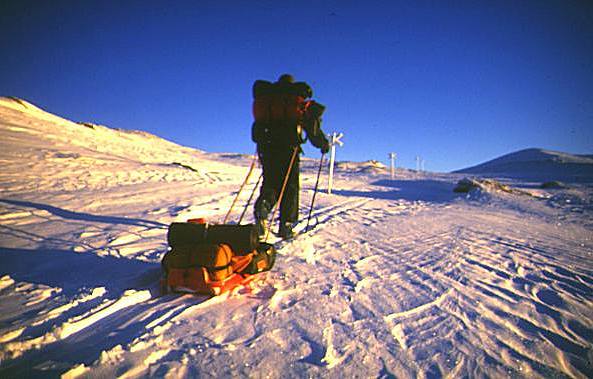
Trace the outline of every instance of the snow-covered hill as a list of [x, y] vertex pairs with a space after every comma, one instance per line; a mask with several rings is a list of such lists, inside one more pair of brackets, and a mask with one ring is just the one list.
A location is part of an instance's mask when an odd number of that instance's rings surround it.
[[[528, 188], [509, 192], [486, 186], [464, 195], [452, 192], [461, 175], [422, 173], [399, 170], [395, 180], [376, 162], [340, 163], [332, 194], [318, 193], [314, 211], [315, 229], [291, 242], [281, 243], [276, 267], [245, 288], [212, 300], [192, 295], [158, 295], [160, 260], [165, 250], [168, 223], [203, 216], [214, 222], [223, 220], [252, 160], [249, 156], [207, 153], [186, 148], [147, 134], [67, 121], [19, 100], [0, 99], [0, 374], [1, 378], [52, 377], [284, 377], [591, 377], [593, 373], [593, 293], [592, 188], [584, 185], [548, 190]], [[301, 216], [306, 216], [315, 184], [317, 161], [303, 161]], [[236, 221], [258, 177], [255, 172], [231, 217]]]
[[555, 181], [559, 181], [589, 183], [593, 183], [593, 158], [589, 155], [576, 155], [548, 150], [536, 149], [526, 149], [500, 157], [484, 163], [468, 168], [456, 171], [457, 173], [474, 174], [492, 177], [504, 177], [538, 181], [542, 182]]

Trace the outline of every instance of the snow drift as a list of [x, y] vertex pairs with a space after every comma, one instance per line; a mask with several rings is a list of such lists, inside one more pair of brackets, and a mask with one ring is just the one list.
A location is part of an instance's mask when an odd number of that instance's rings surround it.
[[[319, 193], [313, 213], [314, 230], [290, 242], [280, 242], [276, 267], [251, 284], [225, 296], [210, 299], [187, 295], [159, 295], [160, 260], [166, 250], [166, 233], [169, 223], [203, 216], [214, 222], [222, 220], [247, 172], [252, 157], [235, 154], [212, 154], [186, 148], [150, 135], [67, 121], [17, 99], [0, 99], [0, 375], [4, 378], [39, 377], [270, 377], [579, 377], [593, 377], [593, 294], [592, 187], [574, 184], [560, 189], [521, 188], [532, 196], [493, 189], [478, 197], [452, 192], [462, 175], [425, 173], [398, 170], [394, 180], [376, 163], [343, 163], [337, 171], [333, 194]], [[316, 161], [303, 161], [301, 216], [307, 213], [315, 184]], [[242, 211], [241, 205], [230, 214], [235, 221]], [[245, 204], [250, 191], [243, 192], [238, 203]], [[504, 183], [513, 189], [522, 183], [511, 180]], [[258, 177], [254, 175], [247, 188], [252, 189]]]

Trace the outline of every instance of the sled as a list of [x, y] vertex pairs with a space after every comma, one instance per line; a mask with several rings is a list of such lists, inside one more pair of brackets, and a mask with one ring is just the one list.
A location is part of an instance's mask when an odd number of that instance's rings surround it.
[[161, 282], [161, 290], [162, 294], [166, 294], [174, 292], [199, 294], [211, 296], [217, 296], [230, 291], [238, 287], [248, 285], [254, 279], [253, 275], [234, 273], [223, 280], [218, 281], [212, 280], [207, 270], [202, 267], [187, 269], [171, 269], [164, 277]]
[[209, 225], [200, 218], [198, 223], [194, 220], [189, 220], [185, 223], [171, 223], [167, 237], [170, 247], [169, 251], [165, 254], [162, 260], [163, 274], [161, 281], [161, 290], [163, 294], [173, 292], [193, 293], [211, 296], [216, 296], [248, 284], [256, 274], [270, 270], [275, 262], [276, 249], [270, 244], [254, 242], [253, 237], [255, 230], [255, 225]]

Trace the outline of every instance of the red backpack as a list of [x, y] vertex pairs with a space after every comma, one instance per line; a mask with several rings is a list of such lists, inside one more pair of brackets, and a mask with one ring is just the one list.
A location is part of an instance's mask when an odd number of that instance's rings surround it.
[[262, 80], [256, 80], [253, 86], [253, 110], [254, 122], [267, 125], [296, 125], [301, 121], [305, 107], [305, 100], [312, 95], [310, 87], [305, 82], [289, 83], [273, 83]]

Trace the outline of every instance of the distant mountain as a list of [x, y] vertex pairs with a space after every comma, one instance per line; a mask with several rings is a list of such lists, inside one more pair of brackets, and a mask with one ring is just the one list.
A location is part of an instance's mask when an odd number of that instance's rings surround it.
[[498, 177], [542, 181], [556, 180], [570, 182], [593, 182], [593, 155], [577, 155], [554, 151], [533, 148], [523, 150], [509, 154], [475, 166], [455, 171], [455, 173], [461, 173], [479, 175], [489, 177]]

